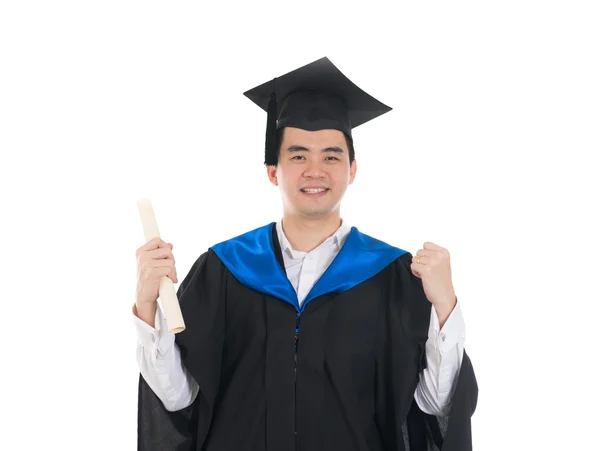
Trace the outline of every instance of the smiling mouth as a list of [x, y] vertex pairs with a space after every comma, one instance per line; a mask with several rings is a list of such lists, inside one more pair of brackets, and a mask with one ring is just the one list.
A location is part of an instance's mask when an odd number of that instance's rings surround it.
[[301, 189], [302, 194], [304, 197], [313, 198], [318, 198], [326, 196], [329, 190], [330, 189], [324, 188], [304, 188], [306, 189]]
[[326, 188], [304, 188], [306, 189], [301, 189], [302, 192], [309, 194], [317, 194], [322, 193], [329, 190]]

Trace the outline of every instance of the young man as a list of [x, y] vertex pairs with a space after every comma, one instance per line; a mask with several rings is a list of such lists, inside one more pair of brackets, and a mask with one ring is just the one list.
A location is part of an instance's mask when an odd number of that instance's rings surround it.
[[187, 329], [175, 336], [170, 334], [156, 305], [159, 278], [166, 276], [177, 282], [171, 245], [155, 238], [137, 250], [139, 272], [135, 316], [139, 336], [138, 357], [140, 372], [138, 419], [138, 449], [143, 450], [269, 451], [356, 450], [471, 450], [470, 419], [477, 401], [477, 385], [472, 367], [464, 349], [464, 325], [451, 280], [448, 250], [429, 242], [415, 255], [360, 233], [340, 218], [340, 202], [357, 172], [351, 129], [390, 110], [350, 82], [326, 57], [247, 92], [247, 96], [268, 112], [265, 161], [269, 180], [282, 191], [283, 219], [214, 246], [200, 256], [177, 291]]

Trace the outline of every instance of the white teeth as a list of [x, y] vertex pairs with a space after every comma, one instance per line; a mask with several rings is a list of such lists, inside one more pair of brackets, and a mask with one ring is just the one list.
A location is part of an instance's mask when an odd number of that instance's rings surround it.
[[311, 188], [307, 189], [303, 189], [302, 191], [310, 194], [314, 194], [322, 192], [327, 190], [324, 188], [309, 189]]

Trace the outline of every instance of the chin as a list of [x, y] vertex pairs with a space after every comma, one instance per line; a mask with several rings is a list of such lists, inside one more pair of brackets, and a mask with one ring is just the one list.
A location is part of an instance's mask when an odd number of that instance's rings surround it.
[[297, 215], [315, 219], [328, 216], [335, 213], [339, 207], [341, 202], [341, 199], [336, 202], [331, 202], [331, 198], [328, 203], [314, 203], [311, 205], [303, 199], [286, 199], [287, 202], [284, 201], [284, 208], [292, 212]]
[[312, 208], [298, 208], [297, 210], [301, 215], [314, 218], [325, 217], [332, 214], [336, 211], [336, 206], [330, 206], [315, 206]]
[[314, 218], [318, 218], [325, 217], [332, 213], [334, 211], [330, 210], [313, 210], [309, 211], [303, 211], [301, 212], [304, 216]]

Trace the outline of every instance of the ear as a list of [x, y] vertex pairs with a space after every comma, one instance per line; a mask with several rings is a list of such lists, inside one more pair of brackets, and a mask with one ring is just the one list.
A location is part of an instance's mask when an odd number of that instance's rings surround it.
[[357, 169], [357, 163], [356, 159], [352, 162], [351, 167], [350, 175], [349, 184], [352, 184], [355, 178], [356, 173]]
[[278, 186], [277, 173], [277, 167], [275, 166], [267, 166], [267, 174], [271, 183], [275, 186]]

